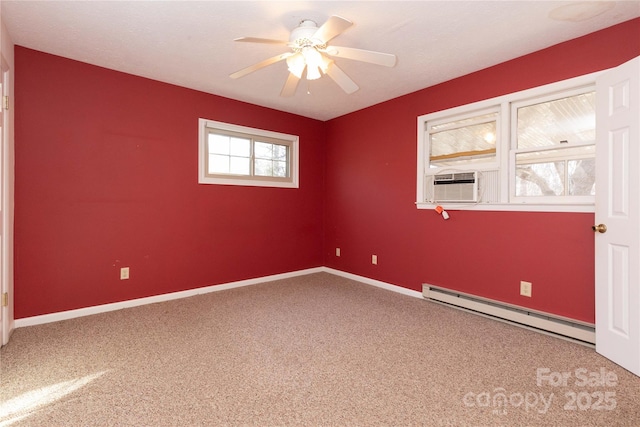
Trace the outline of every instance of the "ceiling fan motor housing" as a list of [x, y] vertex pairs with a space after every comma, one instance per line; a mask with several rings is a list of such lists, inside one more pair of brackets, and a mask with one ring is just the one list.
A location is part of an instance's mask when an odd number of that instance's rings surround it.
[[310, 20], [304, 20], [300, 22], [299, 26], [292, 30], [290, 34], [289, 42], [295, 44], [297, 47], [302, 48], [306, 46], [312, 46], [316, 44], [320, 44], [324, 43], [320, 40], [313, 40], [314, 35], [318, 29], [317, 25], [314, 21]]

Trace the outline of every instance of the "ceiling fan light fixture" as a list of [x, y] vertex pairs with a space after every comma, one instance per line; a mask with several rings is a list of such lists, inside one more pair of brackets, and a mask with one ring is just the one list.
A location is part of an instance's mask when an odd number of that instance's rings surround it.
[[294, 75], [299, 79], [302, 77], [306, 67], [306, 80], [314, 80], [319, 79], [322, 75], [322, 73], [326, 73], [333, 61], [322, 54], [316, 49], [312, 47], [305, 47], [302, 51], [288, 57], [286, 60], [288, 71]]
[[313, 67], [319, 67], [322, 62], [322, 56], [320, 52], [316, 49], [312, 47], [306, 47], [302, 50], [302, 54], [307, 65]]
[[328, 58], [324, 55], [321, 55], [321, 61], [320, 68], [322, 72], [326, 74], [329, 68], [334, 62], [334, 61]]
[[291, 56], [287, 58], [286, 62], [288, 67], [289, 72], [295, 75], [298, 79], [302, 78], [303, 73], [306, 65], [305, 58], [300, 52], [296, 54]]
[[307, 80], [315, 80], [320, 78], [321, 74], [320, 69], [324, 67], [324, 59], [322, 55], [318, 50], [313, 47], [306, 47], [302, 49], [302, 54], [307, 67]]
[[318, 66], [311, 66], [307, 65], [307, 74], [306, 76], [307, 80], [316, 80], [320, 78], [321, 76], [320, 70]]

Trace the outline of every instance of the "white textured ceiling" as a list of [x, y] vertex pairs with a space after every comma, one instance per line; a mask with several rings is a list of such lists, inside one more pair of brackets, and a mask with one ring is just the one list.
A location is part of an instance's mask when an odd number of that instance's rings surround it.
[[[14, 44], [120, 71], [313, 118], [327, 120], [571, 39], [632, 19], [640, 15], [640, 1], [594, 2], [559, 1], [169, 1], [26, 1], [1, 0], [1, 15]], [[393, 53], [399, 58], [394, 69], [337, 58], [336, 63], [360, 86], [360, 90], [348, 96], [326, 76], [309, 84], [302, 80], [294, 97], [282, 98], [279, 94], [288, 74], [285, 62], [280, 62], [237, 80], [229, 79], [229, 74], [260, 61], [287, 51], [287, 46], [233, 42], [235, 38], [246, 36], [287, 40], [290, 32], [302, 19], [312, 19], [320, 25], [331, 15], [338, 15], [353, 21], [354, 25], [331, 42], [336, 45]]]

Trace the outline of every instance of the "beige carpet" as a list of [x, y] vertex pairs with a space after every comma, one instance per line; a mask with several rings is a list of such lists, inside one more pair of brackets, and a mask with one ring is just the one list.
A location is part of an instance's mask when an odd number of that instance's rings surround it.
[[595, 353], [593, 349], [325, 273], [321, 273], [17, 330], [2, 351], [0, 426], [497, 426], [640, 426], [640, 379]]

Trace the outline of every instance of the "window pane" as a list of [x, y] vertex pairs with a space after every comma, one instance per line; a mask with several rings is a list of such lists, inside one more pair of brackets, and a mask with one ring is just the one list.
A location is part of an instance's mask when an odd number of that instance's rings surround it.
[[440, 124], [431, 126], [431, 132], [435, 132], [447, 129], [469, 126], [470, 125], [481, 122], [486, 122], [495, 121], [498, 113], [491, 113], [473, 117]]
[[516, 196], [583, 196], [595, 194], [595, 145], [536, 151], [516, 154]]
[[569, 195], [576, 196], [595, 195], [595, 161], [594, 157], [589, 159], [574, 160], [568, 161], [569, 185]]
[[222, 154], [229, 154], [229, 138], [228, 136], [209, 133], [208, 136], [208, 145], [209, 153]]
[[567, 143], [582, 143], [595, 142], [595, 91], [583, 94], [519, 108], [517, 112], [517, 148], [525, 148], [545, 147]]
[[516, 196], [560, 196], [564, 195], [565, 184], [564, 179], [565, 174], [564, 171], [565, 162], [532, 163], [522, 164], [516, 166]]
[[234, 156], [250, 157], [251, 144], [251, 140], [243, 138], [232, 137], [230, 140], [230, 154]]
[[277, 160], [286, 161], [288, 156], [288, 147], [285, 145], [274, 144], [274, 154], [273, 156], [275, 160]]
[[287, 177], [287, 163], [284, 161], [274, 161], [262, 159], [256, 159], [255, 164], [255, 175], [260, 176]]
[[287, 162], [285, 161], [274, 161], [273, 164], [273, 176], [280, 177], [286, 177], [288, 176], [287, 171]]
[[250, 159], [243, 157], [230, 157], [230, 163], [229, 172], [233, 174], [242, 175], [250, 175]]
[[229, 173], [229, 157], [225, 155], [209, 155], [208, 172], [210, 174]]
[[255, 165], [255, 174], [259, 176], [288, 177], [287, 167], [288, 149], [286, 145], [261, 142], [255, 142], [254, 148], [255, 158], [254, 167]]
[[273, 144], [269, 143], [259, 142], [255, 142], [254, 151], [256, 158], [265, 159], [273, 159]]
[[271, 160], [259, 159], [255, 159], [255, 174], [258, 176], [273, 176], [273, 163]]
[[285, 145], [262, 142], [255, 142], [255, 157], [258, 158], [280, 160], [286, 160], [288, 147]]
[[448, 166], [463, 163], [494, 161], [496, 157], [497, 113], [468, 119], [446, 123], [432, 127], [430, 133], [430, 162], [432, 167]]

